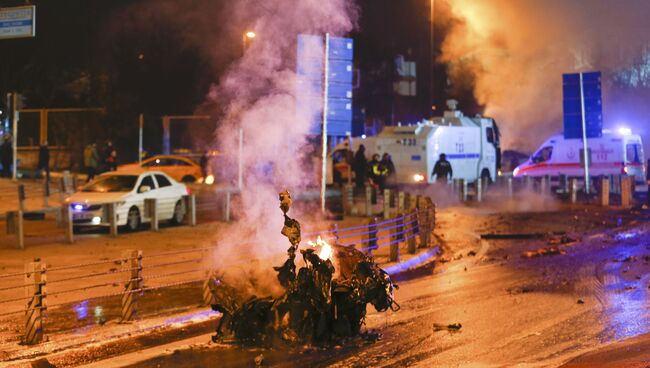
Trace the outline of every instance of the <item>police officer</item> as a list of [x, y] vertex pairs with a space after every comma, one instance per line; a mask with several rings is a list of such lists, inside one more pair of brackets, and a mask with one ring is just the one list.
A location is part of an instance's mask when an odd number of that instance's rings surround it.
[[[439, 159], [436, 163], [432, 172], [431, 177], [436, 177], [436, 181], [440, 181], [441, 183], [445, 183], [449, 179], [453, 177], [452, 167], [449, 161], [446, 160], [446, 155], [443, 153], [439, 155]], [[444, 178], [444, 181], [441, 179]]]

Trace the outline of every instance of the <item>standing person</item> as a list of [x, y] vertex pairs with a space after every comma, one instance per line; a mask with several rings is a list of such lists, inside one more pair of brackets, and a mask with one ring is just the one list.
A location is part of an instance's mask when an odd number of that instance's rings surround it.
[[355, 183], [357, 188], [364, 188], [365, 184], [367, 180], [369, 168], [368, 167], [368, 162], [365, 155], [365, 147], [362, 143], [359, 147], [354, 157], [352, 168], [355, 173]]
[[[435, 165], [433, 171], [431, 175], [432, 179], [436, 175], [436, 182], [438, 182], [446, 184], [447, 180], [452, 179], [453, 175], [453, 171], [450, 162], [446, 160], [446, 155], [443, 153], [441, 153], [438, 160]], [[444, 177], [444, 182], [443, 180]]]
[[45, 178], [49, 183], [50, 175], [50, 170], [49, 163], [50, 157], [48, 143], [47, 141], [43, 141], [45, 142], [40, 146], [39, 151], [38, 165], [37, 167], [38, 171], [37, 175], [39, 176], [45, 173]]
[[107, 140], [106, 143], [105, 147], [102, 152], [101, 157], [103, 169], [103, 171], [114, 171], [112, 170], [113, 164], [112, 153], [114, 150], [112, 140]]
[[380, 170], [379, 169], [378, 164], [379, 166], [379, 158], [380, 158], [379, 154], [373, 154], [370, 161], [368, 163], [368, 171], [370, 180], [375, 184], [377, 184], [377, 178], [379, 175]]
[[97, 169], [99, 161], [99, 156], [96, 148], [96, 144], [93, 143], [86, 146], [84, 150], [84, 165], [86, 169], [87, 175], [87, 183], [94, 179]]
[[9, 135], [5, 135], [4, 141], [0, 147], [1, 160], [2, 168], [2, 176], [11, 178], [12, 176], [11, 166], [13, 165], [13, 152], [12, 137]]
[[208, 175], [208, 169], [207, 171], [208, 165], [208, 153], [206, 152], [204, 152], [202, 156], [200, 158], [200, 163], [201, 171], [203, 178], [204, 182]]
[[117, 167], [117, 152], [114, 146], [113, 145], [111, 140], [109, 140], [108, 139], [106, 148], [104, 152], [104, 164], [107, 172], [108, 171], [116, 171]]
[[395, 166], [389, 153], [384, 153], [382, 157], [381, 164], [384, 169], [385, 173], [385, 184], [387, 187], [391, 188], [396, 186], [396, 173]]
[[386, 181], [388, 174], [388, 169], [385, 165], [383, 161], [380, 160], [379, 154], [374, 154], [370, 162], [371, 172], [371, 179], [375, 184], [377, 189], [381, 192], [386, 188]]

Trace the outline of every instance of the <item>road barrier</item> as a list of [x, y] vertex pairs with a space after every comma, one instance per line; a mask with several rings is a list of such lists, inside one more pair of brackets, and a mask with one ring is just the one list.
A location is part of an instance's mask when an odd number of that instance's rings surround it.
[[[70, 307], [99, 299], [119, 298], [119, 321], [126, 322], [138, 319], [138, 311], [152, 290], [168, 290], [185, 285], [195, 285], [201, 292], [200, 303], [211, 304], [210, 282], [214, 282], [218, 270], [214, 269], [211, 254], [218, 246], [184, 249], [145, 255], [142, 250], [127, 250], [117, 259], [105, 259], [93, 262], [55, 267], [47, 267], [44, 261], [37, 259], [25, 265], [25, 272], [0, 274], [0, 318], [24, 314], [24, 330], [22, 340], [27, 344], [35, 344], [44, 341], [48, 318], [53, 312], [64, 313]], [[326, 230], [303, 233], [303, 240], [320, 236], [330, 242], [343, 246], [351, 246], [370, 255], [379, 248], [388, 247], [388, 257], [390, 261], [400, 260], [400, 244], [405, 244], [409, 253], [415, 253], [417, 236], [420, 240], [420, 246], [429, 246], [431, 234], [435, 226], [435, 207], [429, 197], [413, 197], [403, 193], [398, 196], [397, 208], [404, 210], [403, 214], [380, 222], [373, 216], [368, 224], [344, 228], [334, 225]], [[27, 296], [19, 297], [21, 290], [25, 290]], [[150, 202], [149, 206], [155, 207], [155, 203]], [[156, 271], [167, 268], [166, 272]], [[250, 261], [243, 260], [241, 265]], [[83, 297], [79, 297], [79, 292], [83, 293]]]

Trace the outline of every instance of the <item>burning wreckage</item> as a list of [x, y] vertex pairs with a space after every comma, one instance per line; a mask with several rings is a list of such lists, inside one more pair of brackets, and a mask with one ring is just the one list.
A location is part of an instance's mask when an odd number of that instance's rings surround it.
[[[290, 195], [287, 191], [280, 193], [280, 207], [284, 214], [284, 225], [281, 233], [288, 238], [291, 245], [287, 251], [288, 257], [282, 266], [274, 267], [279, 282], [285, 291], [278, 298], [247, 296], [235, 288], [217, 280], [210, 283], [213, 300], [212, 309], [222, 313], [213, 341], [217, 341], [230, 332], [236, 341], [247, 344], [272, 345], [279, 342], [325, 344], [336, 339], [360, 335], [365, 318], [367, 304], [372, 304], [377, 311], [383, 312], [389, 309], [396, 311], [400, 308], [393, 298], [393, 289], [397, 287], [386, 273], [369, 257], [352, 247], [331, 246], [319, 238], [317, 242], [309, 242], [310, 248], [300, 250], [305, 265], [296, 272], [295, 260], [301, 238], [300, 223], [286, 215], [292, 203]], [[336, 259], [339, 270], [336, 279], [332, 256]]]

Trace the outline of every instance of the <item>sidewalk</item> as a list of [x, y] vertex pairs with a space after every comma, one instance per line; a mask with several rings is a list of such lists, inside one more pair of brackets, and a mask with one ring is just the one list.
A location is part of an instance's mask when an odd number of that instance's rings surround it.
[[[136, 350], [130, 350], [135, 345], [123, 342], [135, 340], [142, 336], [175, 334], [177, 329], [187, 329], [207, 321], [214, 321], [215, 314], [208, 307], [196, 308], [200, 301], [200, 285], [195, 284], [190, 287], [196, 289], [198, 294], [186, 288], [171, 296], [176, 305], [166, 305], [170, 297], [163, 292], [144, 297], [157, 299], [156, 304], [164, 304], [155, 313], [142, 313], [140, 320], [127, 324], [116, 324], [119, 313], [119, 300], [86, 304], [78, 301], [106, 292], [103, 288], [62, 295], [48, 298], [48, 304], [64, 306], [49, 308], [45, 328], [48, 341], [35, 346], [18, 345], [16, 335], [22, 332], [22, 314], [16, 316], [14, 322], [8, 325], [6, 320], [0, 326], [1, 351], [0, 360], [12, 359], [19, 366], [29, 366], [30, 362], [41, 356], [46, 356], [52, 363], [70, 354], [78, 354], [79, 349], [86, 348], [90, 338], [92, 350], [105, 355], [108, 347], [118, 344], [127, 344], [121, 352], [144, 350], [147, 346], [136, 346]], [[158, 233], [146, 232], [125, 235], [118, 238], [96, 237], [82, 238], [75, 245], [53, 244], [31, 247], [24, 250], [0, 249], [0, 274], [22, 271], [24, 263], [40, 256], [50, 267], [63, 267], [68, 265], [115, 258], [126, 249], [142, 249], [145, 255], [214, 244], [222, 233], [235, 224], [209, 223], [192, 228], [182, 227], [167, 228]], [[389, 247], [380, 247], [374, 254], [381, 267], [395, 266], [396, 273], [430, 262], [438, 248], [418, 248], [416, 254], [409, 254], [403, 243], [400, 247], [400, 263], [388, 263]], [[362, 218], [349, 218], [339, 223], [340, 227], [364, 224], [369, 220]], [[48, 293], [78, 285], [73, 282], [48, 285]], [[69, 269], [65, 277], [73, 277], [97, 270], [81, 269]], [[215, 326], [210, 322], [189, 335], [209, 333]], [[172, 256], [156, 258], [156, 263], [182, 260], [184, 257]], [[146, 287], [168, 282], [163, 279], [147, 281]], [[59, 322], [67, 313], [73, 319], [65, 323]], [[94, 284], [109, 280], [100, 277], [92, 279]], [[176, 340], [189, 337], [179, 330]], [[106, 321], [98, 321], [96, 317], [98, 309]], [[84, 319], [80, 320], [78, 308], [84, 308]], [[162, 338], [150, 346], [166, 343]], [[61, 277], [53, 275], [47, 282]], [[75, 314], [78, 326], [70, 329], [75, 323]], [[307, 239], [303, 239], [302, 247], [306, 246]]]

